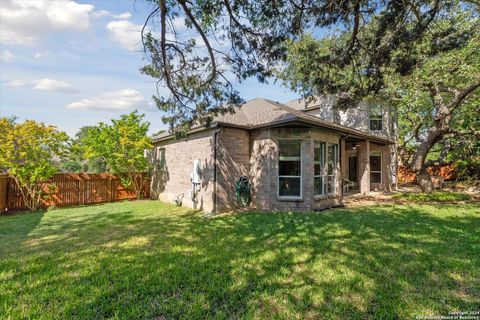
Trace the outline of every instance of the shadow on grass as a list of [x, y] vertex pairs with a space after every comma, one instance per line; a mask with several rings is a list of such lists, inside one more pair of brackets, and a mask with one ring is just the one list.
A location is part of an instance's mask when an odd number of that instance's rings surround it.
[[[29, 316], [38, 316], [46, 313], [53, 316], [87, 318], [115, 317], [134, 318], [312, 318], [407, 318], [427, 312], [444, 315], [453, 310], [474, 310], [478, 305], [480, 288], [480, 216], [474, 207], [451, 206], [452, 210], [469, 210], [470, 214], [434, 214], [435, 207], [403, 206], [336, 210], [320, 213], [247, 213], [204, 220], [199, 214], [164, 205], [162, 213], [153, 206], [142, 215], [131, 206], [129, 210], [107, 211], [100, 208], [93, 214], [52, 219], [39, 225], [22, 244], [18, 252], [10, 251], [7, 261], [23, 259], [25, 263], [12, 277], [6, 287], [12, 295], [18, 286], [28, 285], [28, 292], [21, 292], [18, 300], [11, 299], [12, 303], [30, 305]], [[37, 282], [28, 282], [28, 275], [38, 276]], [[1, 268], [14, 267], [6, 263]]]

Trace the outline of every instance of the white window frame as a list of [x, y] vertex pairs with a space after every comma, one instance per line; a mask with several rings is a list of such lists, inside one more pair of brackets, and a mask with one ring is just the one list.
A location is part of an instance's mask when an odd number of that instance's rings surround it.
[[[326, 160], [325, 164], [326, 176], [325, 186], [326, 194], [329, 195], [336, 195], [337, 193], [338, 176], [339, 154], [339, 144], [337, 143], [327, 143], [326, 146]], [[328, 174], [328, 147], [330, 146], [336, 146], [333, 151], [337, 150], [334, 153], [334, 157], [336, 161], [334, 161], [333, 166], [333, 174]], [[328, 192], [328, 183], [329, 177], [333, 177], [333, 190], [332, 192]]]
[[[372, 131], [382, 131], [384, 126], [383, 116], [384, 114], [383, 109], [383, 105], [379, 104], [372, 104], [368, 105], [369, 126], [369, 130]], [[372, 113], [372, 108], [374, 107], [379, 107], [380, 109], [380, 119], [377, 118], [373, 119], [372, 118], [373, 114]], [[380, 120], [380, 124], [381, 128], [379, 129], [372, 129], [372, 121], [377, 121]], [[375, 115], [375, 117], [378, 117], [378, 115]]]
[[[370, 183], [379, 184], [381, 184], [383, 180], [383, 175], [382, 171], [383, 167], [383, 157], [382, 152], [378, 151], [371, 151], [369, 157], [370, 176]], [[372, 155], [375, 156], [380, 156], [380, 171], [372, 171], [371, 168], [370, 158]], [[372, 173], [380, 173], [380, 182], [373, 182], [371, 181]]]
[[[327, 143], [323, 141], [314, 141], [314, 158], [315, 160], [315, 154], [316, 144], [324, 145], [323, 146], [323, 156], [322, 154], [323, 160], [323, 166], [321, 166], [319, 175], [315, 175], [315, 167], [314, 170], [314, 196], [325, 196], [326, 194], [325, 185], [326, 187], [325, 179], [326, 181], [326, 175], [325, 168], [326, 162], [327, 164], [326, 157]], [[315, 188], [315, 178], [322, 178], [322, 193], [316, 193]], [[316, 161], [314, 160], [314, 166], [319, 163], [321, 164], [321, 161]]]
[[[320, 176], [323, 180], [322, 187], [322, 194], [318, 194], [314, 192], [314, 196], [318, 197], [332, 195], [337, 195], [338, 180], [339, 148], [339, 143], [330, 143], [323, 141], [314, 141], [314, 153], [315, 151], [315, 144], [320, 143], [324, 143], [324, 151], [323, 149], [324, 157], [324, 161], [323, 168], [321, 168], [321, 175], [314, 175], [314, 179]], [[335, 162], [334, 160], [333, 174], [328, 174], [328, 146], [335, 146], [334, 151]], [[333, 178], [333, 191], [328, 193], [328, 182], [330, 178]], [[314, 165], [318, 162], [314, 161]]]
[[[280, 140], [276, 143], [278, 143], [278, 151], [277, 174], [277, 195], [278, 199], [285, 200], [302, 200], [303, 198], [303, 141], [299, 140], [288, 140], [284, 139], [286, 140]], [[283, 142], [296, 142], [300, 143], [300, 176], [291, 176], [281, 175], [279, 174], [280, 168], [280, 143], [282, 143]], [[281, 196], [280, 193], [280, 178], [300, 178], [300, 195], [298, 196]], [[281, 160], [284, 161], [289, 161], [287, 160]]]

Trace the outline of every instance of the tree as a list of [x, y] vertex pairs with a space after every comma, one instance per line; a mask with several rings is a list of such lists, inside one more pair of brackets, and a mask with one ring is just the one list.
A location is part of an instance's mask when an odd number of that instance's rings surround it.
[[[301, 58], [308, 60], [308, 64], [313, 66], [311, 74], [317, 75], [302, 85], [298, 83], [292, 87], [304, 94], [341, 94], [337, 103], [347, 106], [372, 93], [377, 93], [385, 87], [385, 66], [394, 65], [396, 72], [404, 74], [411, 72], [415, 64], [408, 53], [424, 36], [432, 24], [446, 13], [459, 1], [464, 9], [479, 4], [475, 1], [438, 0], [388, 1], [353, 0], [339, 1], [297, 0], [263, 1], [251, 0], [216, 0], [188, 1], [150, 0], [154, 7], [142, 31], [142, 38], [146, 55], [151, 63], [143, 68], [142, 72], [158, 79], [157, 87], [161, 85], [167, 87], [171, 94], [167, 97], [153, 97], [158, 107], [167, 114], [162, 120], [170, 124], [170, 130], [182, 134], [194, 123], [208, 124], [215, 114], [232, 111], [232, 107], [239, 104], [242, 100], [232, 84], [232, 80], [242, 80], [252, 76], [263, 82], [283, 68], [291, 43], [301, 39], [306, 29], [321, 39], [329, 31], [332, 39], [336, 39], [328, 51], [311, 61], [309, 52], [302, 52]], [[177, 28], [184, 22], [184, 31]], [[150, 33], [154, 28], [158, 34]]]
[[[426, 169], [434, 163], [442, 163], [446, 158], [453, 142], [467, 136], [476, 137], [479, 133], [475, 129], [474, 113], [478, 113], [478, 89], [480, 85], [480, 39], [477, 32], [480, 26], [477, 12], [458, 4], [453, 3], [427, 29], [423, 36], [406, 47], [402, 44], [394, 46], [388, 53], [388, 64], [384, 64], [379, 71], [381, 75], [381, 83], [370, 76], [371, 63], [369, 53], [363, 50], [357, 52], [356, 63], [352, 65], [325, 65], [324, 61], [330, 61], [329, 54], [344, 47], [350, 42], [351, 34], [347, 33], [318, 40], [307, 34], [298, 41], [290, 41], [286, 67], [280, 75], [292, 89], [311, 94], [327, 91], [336, 93], [340, 101], [349, 101], [346, 106], [356, 104], [349, 98], [375, 92], [397, 104], [400, 121], [400, 158], [415, 171], [420, 185], [424, 191], [431, 192], [433, 188], [431, 178]], [[375, 17], [357, 36], [361, 43], [369, 42], [378, 28], [379, 21]], [[426, 160], [432, 150], [439, 147], [438, 143], [444, 146], [438, 153], [438, 159]], [[368, 89], [379, 84], [378, 90]]]
[[86, 159], [93, 159], [104, 158], [108, 171], [120, 175], [123, 185], [133, 190], [138, 198], [143, 197], [144, 176], [148, 166], [148, 162], [144, 155], [144, 150], [153, 148], [150, 139], [147, 135], [149, 124], [148, 122], [143, 122], [144, 115], [135, 111], [129, 114], [122, 115], [119, 120], [112, 120], [112, 124], [101, 123], [94, 127], [89, 129], [86, 137], [84, 141], [85, 149], [84, 155]]
[[0, 118], [0, 168], [7, 173], [11, 175], [20, 190], [26, 206], [29, 210], [36, 210], [42, 205], [42, 201], [48, 196], [52, 189], [48, 181], [58, 170], [53, 159], [60, 157], [64, 152], [68, 136], [63, 132], [57, 131], [55, 127], [29, 120], [22, 123], [16, 123], [15, 119]]
[[67, 156], [65, 160], [62, 164], [62, 170], [69, 172], [78, 172], [101, 173], [107, 171], [105, 160], [103, 156], [96, 157], [92, 157], [88, 159], [85, 159], [84, 154], [85, 154], [86, 142], [88, 135], [89, 131], [94, 129], [94, 126], [82, 126], [76, 134], [74, 138], [69, 140], [69, 151]]
[[[476, 14], [453, 10], [449, 15], [437, 21], [430, 34], [419, 43], [410, 54], [416, 61], [416, 66], [410, 74], [400, 75], [392, 72], [387, 79], [389, 92], [399, 99], [400, 133], [400, 148], [404, 161], [417, 175], [418, 182], [424, 191], [431, 192], [433, 188], [431, 178], [425, 169], [434, 164], [442, 164], [448, 158], [452, 159], [452, 154], [448, 157], [453, 148], [469, 148], [474, 151], [476, 143], [480, 137], [479, 125], [480, 97], [480, 37], [478, 33], [480, 22]], [[436, 151], [436, 157], [432, 156], [432, 151]], [[443, 49], [450, 46], [448, 50]]]

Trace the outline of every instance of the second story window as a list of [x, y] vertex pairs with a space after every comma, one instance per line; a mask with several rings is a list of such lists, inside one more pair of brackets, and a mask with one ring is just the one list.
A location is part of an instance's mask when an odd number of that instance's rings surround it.
[[380, 105], [375, 104], [369, 106], [369, 126], [370, 130], [375, 131], [381, 131], [382, 129], [383, 118], [382, 114], [383, 114], [382, 106]]

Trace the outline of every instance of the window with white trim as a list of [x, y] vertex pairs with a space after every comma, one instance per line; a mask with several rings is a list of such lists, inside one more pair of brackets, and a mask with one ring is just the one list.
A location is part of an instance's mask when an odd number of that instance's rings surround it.
[[335, 194], [336, 190], [336, 183], [337, 183], [336, 179], [338, 159], [338, 144], [327, 144], [327, 194]]
[[382, 170], [381, 172], [382, 165], [382, 161], [381, 152], [371, 152], [370, 155], [370, 182], [373, 183], [381, 183], [382, 179]]
[[377, 104], [371, 104], [373, 105], [369, 105], [369, 126], [370, 130], [375, 131], [380, 131], [382, 130], [383, 118], [383, 109], [381, 105]]
[[336, 193], [338, 157], [338, 144], [333, 144], [322, 142], [315, 142], [314, 147], [314, 195], [321, 195], [334, 194]]
[[325, 195], [325, 190], [324, 186], [325, 182], [325, 158], [326, 142], [315, 142], [314, 147], [314, 195]]
[[301, 141], [279, 141], [278, 187], [278, 196], [284, 198], [302, 198], [302, 168]]

